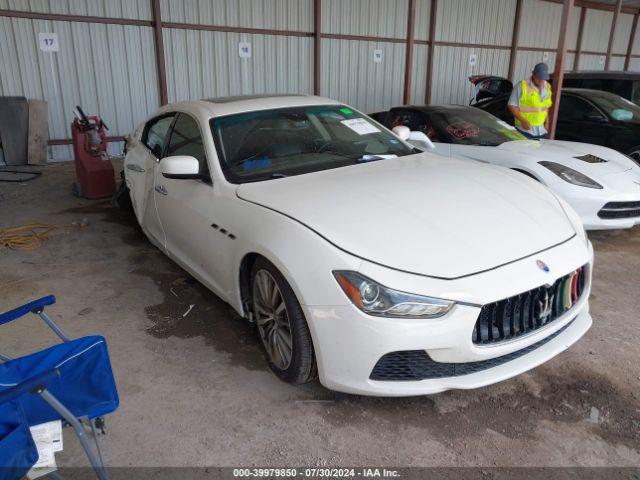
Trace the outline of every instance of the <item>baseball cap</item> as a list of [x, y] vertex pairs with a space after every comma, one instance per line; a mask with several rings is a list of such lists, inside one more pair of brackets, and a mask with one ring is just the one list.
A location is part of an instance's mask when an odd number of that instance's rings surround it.
[[545, 63], [539, 63], [534, 66], [533, 74], [537, 77], [543, 80], [549, 80], [549, 77], [550, 78], [548, 65]]

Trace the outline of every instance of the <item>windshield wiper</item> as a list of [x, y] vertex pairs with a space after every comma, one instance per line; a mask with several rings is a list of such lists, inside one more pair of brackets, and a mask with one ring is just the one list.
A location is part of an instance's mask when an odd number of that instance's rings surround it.
[[356, 163], [364, 163], [381, 160], [385, 160], [394, 158], [398, 158], [398, 155], [394, 154], [384, 154], [378, 155], [366, 154], [361, 157], [357, 159], [356, 158]]

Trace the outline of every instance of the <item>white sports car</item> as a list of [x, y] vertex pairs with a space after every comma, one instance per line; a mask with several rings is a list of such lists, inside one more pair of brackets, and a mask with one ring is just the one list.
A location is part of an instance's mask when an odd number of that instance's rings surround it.
[[593, 323], [588, 311], [593, 252], [576, 212], [544, 187], [506, 169], [420, 152], [351, 107], [324, 98], [300, 96], [231, 98], [166, 105], [129, 137], [124, 172], [137, 219], [151, 242], [256, 325], [273, 372], [290, 383], [306, 382], [318, 375], [322, 384], [331, 389], [355, 393], [390, 396], [428, 394], [454, 388], [470, 389], [507, 379], [547, 361], [577, 341]]
[[528, 140], [512, 126], [484, 111], [471, 107], [452, 105], [437, 106], [406, 106], [394, 108], [388, 112], [380, 112], [372, 116], [391, 129], [400, 125], [427, 135], [431, 141], [430, 147], [438, 154], [491, 163], [519, 171], [543, 183], [567, 201], [578, 213], [587, 229], [616, 229], [629, 228], [640, 223], [640, 167], [628, 157], [610, 148], [584, 143], [545, 140], [539, 141]]

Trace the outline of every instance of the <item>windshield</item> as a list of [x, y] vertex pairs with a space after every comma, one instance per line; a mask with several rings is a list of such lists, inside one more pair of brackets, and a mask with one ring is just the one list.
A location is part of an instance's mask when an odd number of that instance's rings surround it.
[[388, 131], [384, 130], [368, 118], [343, 105], [330, 105], [287, 108], [258, 111], [213, 118], [210, 123], [223, 171], [230, 182], [239, 183], [272, 179], [341, 167], [352, 164], [398, 157], [412, 154], [413, 150]]
[[640, 122], [640, 107], [632, 102], [617, 95], [606, 92], [590, 92], [588, 98], [592, 100], [613, 119], [624, 122], [631, 122], [636, 123]]
[[432, 124], [431, 126], [437, 133], [442, 142], [465, 145], [497, 146], [505, 142], [517, 140], [525, 140], [525, 137], [512, 126], [492, 115], [475, 108], [456, 108], [449, 110], [437, 110], [429, 113], [428, 117]]

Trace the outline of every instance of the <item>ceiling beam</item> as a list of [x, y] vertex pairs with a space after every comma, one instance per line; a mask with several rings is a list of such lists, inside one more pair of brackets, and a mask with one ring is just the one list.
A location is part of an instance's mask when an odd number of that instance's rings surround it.
[[636, 13], [633, 20], [626, 56], [624, 68], [625, 71], [629, 69], [630, 63], [632, 56], [633, 49], [635, 37], [637, 30], [638, 22], [640, 17], [640, 13]]
[[554, 71], [554, 100], [551, 109], [550, 127], [549, 138], [554, 139], [555, 137], [558, 113], [561, 97], [567, 51], [567, 45], [570, 33], [571, 17], [574, 5], [574, 0], [564, 0], [558, 44], [556, 56], [556, 61]]
[[411, 86], [413, 70], [413, 60], [415, 24], [416, 0], [409, 0], [407, 22], [407, 36], [405, 54], [405, 71], [404, 86], [403, 103], [408, 105], [411, 101]]
[[622, 0], [617, 0], [616, 7], [614, 11], [614, 14], [611, 27], [608, 45], [605, 64], [605, 70], [610, 70], [610, 63], [613, 47], [617, 25], [618, 20], [622, 5]]
[[523, 0], [516, 0], [516, 5], [511, 49], [508, 73], [508, 79], [512, 80], [514, 76], [518, 46], [521, 19], [522, 13], [521, 15]]
[[577, 38], [576, 51], [574, 56], [574, 60], [573, 69], [574, 71], [579, 69], [579, 64], [580, 58], [582, 51], [582, 44], [586, 13], [588, 8], [582, 7], [581, 6], [581, 10], [578, 28]]
[[321, 28], [322, 24], [321, 11], [321, 0], [314, 0], [314, 95], [320, 95], [321, 73]]
[[156, 62], [160, 99], [160, 104], [165, 106], [168, 102], [168, 93], [166, 75], [166, 71], [163, 36], [163, 29], [161, 13], [160, 0], [150, 0], [151, 2], [155, 44]]
[[431, 100], [433, 76], [433, 66], [435, 50], [436, 26], [437, 4], [437, 0], [431, 0], [430, 9], [429, 34], [429, 41], [427, 65], [427, 76], [425, 96], [425, 104], [429, 104]]

